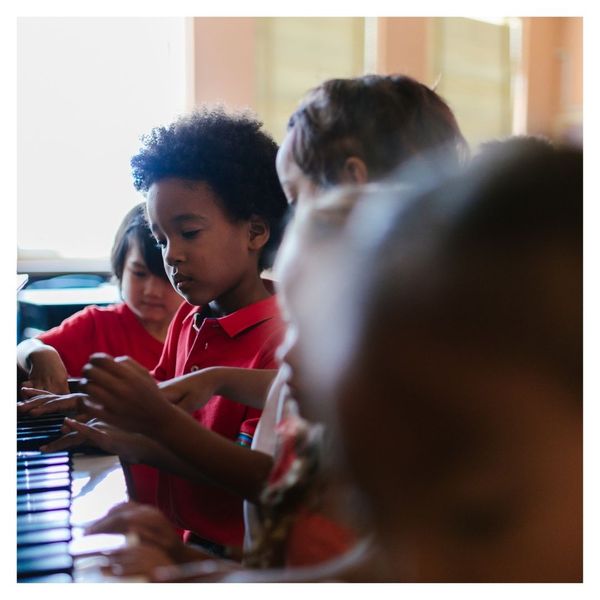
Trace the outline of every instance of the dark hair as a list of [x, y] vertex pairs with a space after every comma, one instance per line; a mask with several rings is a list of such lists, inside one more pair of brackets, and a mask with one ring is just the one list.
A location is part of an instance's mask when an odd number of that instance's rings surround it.
[[[489, 147], [463, 172], [443, 179], [401, 203], [394, 197], [382, 199], [389, 213], [389, 227], [376, 244], [368, 260], [375, 265], [366, 275], [365, 294], [369, 317], [362, 327], [369, 337], [369, 330], [390, 331], [392, 322], [397, 319], [404, 333], [412, 326], [421, 336], [425, 330], [440, 340], [496, 354], [521, 364], [527, 362], [561, 377], [575, 388], [581, 387], [582, 345], [582, 300], [583, 162], [581, 149], [555, 148], [548, 144], [524, 138], [508, 140]], [[375, 205], [369, 201], [369, 211], [375, 210]]]
[[111, 264], [113, 273], [121, 284], [126, 258], [133, 241], [137, 242], [140, 252], [149, 271], [154, 275], [168, 281], [168, 277], [165, 271], [161, 252], [151, 234], [146, 218], [144, 201], [133, 207], [125, 216], [116, 233], [111, 253]]
[[254, 215], [263, 218], [270, 227], [270, 237], [261, 254], [259, 261], [259, 268], [270, 266], [280, 241], [283, 228], [283, 219], [287, 209], [287, 202], [276, 173], [275, 160], [278, 147], [271, 137], [261, 129], [262, 123], [248, 113], [227, 113], [222, 106], [201, 108], [165, 127], [156, 127], [142, 139], [144, 146], [131, 160], [133, 171], [134, 184], [137, 190], [147, 191], [152, 184], [167, 177], [174, 177], [208, 184], [220, 199], [224, 211], [232, 221], [248, 220]]
[[387, 76], [368, 75], [351, 79], [330, 79], [311, 91], [291, 117], [287, 126], [295, 131], [292, 149], [294, 159], [304, 173], [322, 187], [338, 183], [340, 170], [348, 156], [356, 156], [365, 162], [372, 179], [378, 179], [392, 172], [398, 165], [415, 156], [428, 153], [437, 148], [458, 164], [468, 155], [468, 146], [448, 105], [431, 89], [407, 76], [397, 75]]

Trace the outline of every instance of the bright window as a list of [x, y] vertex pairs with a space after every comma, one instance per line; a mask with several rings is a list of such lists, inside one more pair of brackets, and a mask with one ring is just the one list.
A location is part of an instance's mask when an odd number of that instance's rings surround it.
[[185, 110], [186, 81], [185, 18], [20, 18], [18, 24], [18, 230], [19, 258], [100, 258], [108, 256], [116, 228], [127, 210], [143, 198], [133, 189], [129, 160], [139, 147], [139, 136], [153, 127], [170, 121]]

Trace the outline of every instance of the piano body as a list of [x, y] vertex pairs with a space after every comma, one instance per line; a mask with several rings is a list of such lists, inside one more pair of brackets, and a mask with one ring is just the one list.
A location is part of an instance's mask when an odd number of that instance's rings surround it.
[[105, 514], [110, 508], [128, 499], [126, 480], [119, 458], [115, 455], [82, 453], [76, 449], [72, 452], [60, 452], [45, 454], [38, 451], [39, 446], [60, 436], [60, 428], [64, 415], [54, 415], [46, 417], [19, 417], [17, 428], [17, 582], [95, 582], [117, 580], [101, 574], [99, 567], [103, 561], [102, 553], [131, 542], [121, 535], [83, 535], [83, 528]]

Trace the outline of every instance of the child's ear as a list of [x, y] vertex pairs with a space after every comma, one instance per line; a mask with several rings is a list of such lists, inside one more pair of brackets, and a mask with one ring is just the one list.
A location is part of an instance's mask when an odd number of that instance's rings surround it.
[[341, 177], [341, 183], [350, 184], [365, 184], [368, 180], [368, 168], [363, 160], [355, 156], [351, 156], [346, 159], [342, 168]]
[[252, 250], [259, 250], [266, 244], [270, 236], [270, 229], [268, 223], [261, 217], [253, 215], [250, 219], [248, 233], [249, 231], [249, 248]]

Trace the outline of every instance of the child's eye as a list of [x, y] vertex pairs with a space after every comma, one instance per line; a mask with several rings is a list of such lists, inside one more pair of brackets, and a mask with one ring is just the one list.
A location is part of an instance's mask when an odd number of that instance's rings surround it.
[[146, 277], [147, 273], [143, 271], [132, 271], [133, 275], [139, 278], [143, 278]]
[[194, 230], [182, 232], [182, 236], [186, 239], [193, 239], [202, 231], [199, 229], [195, 230]]

